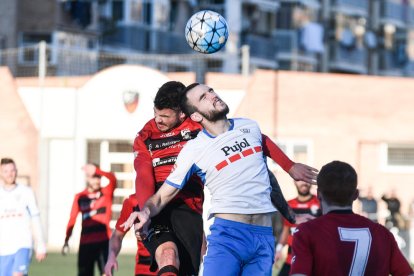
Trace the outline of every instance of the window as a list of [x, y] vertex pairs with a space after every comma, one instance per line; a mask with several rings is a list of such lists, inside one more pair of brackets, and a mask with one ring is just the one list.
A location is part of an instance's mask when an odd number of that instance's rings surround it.
[[[22, 33], [20, 37], [19, 50], [19, 64], [37, 65], [39, 61], [39, 43], [44, 40], [49, 46], [52, 42], [52, 34], [48, 33]], [[52, 63], [52, 54], [50, 48], [46, 47], [46, 55], [48, 63]]]
[[[278, 141], [278, 145], [282, 150], [292, 161], [301, 163], [306, 164], [311, 164], [313, 160], [311, 157], [312, 156], [311, 151], [311, 144], [309, 141], [293, 140], [284, 140], [282, 141]], [[279, 168], [273, 160], [269, 159], [268, 160], [269, 168], [274, 171], [275, 166]], [[273, 139], [271, 140], [275, 141], [277, 140]]]
[[130, 0], [130, 18], [131, 22], [140, 23], [147, 25], [151, 25], [152, 17], [152, 5], [150, 1], [146, 0]]
[[382, 159], [382, 165], [383, 169], [389, 171], [394, 172], [392, 171], [401, 172], [414, 172], [414, 144], [384, 144], [381, 149], [382, 155], [381, 153]]
[[[112, 216], [111, 227], [114, 226], [121, 210], [123, 200], [131, 194], [134, 193], [135, 185], [135, 174], [133, 164], [133, 154], [132, 143], [129, 141], [124, 141], [90, 140], [87, 144], [87, 163], [94, 163], [100, 166], [103, 170], [107, 170], [115, 173], [117, 180], [117, 187], [114, 194], [114, 199], [112, 209]], [[104, 181], [102, 185], [107, 185]]]

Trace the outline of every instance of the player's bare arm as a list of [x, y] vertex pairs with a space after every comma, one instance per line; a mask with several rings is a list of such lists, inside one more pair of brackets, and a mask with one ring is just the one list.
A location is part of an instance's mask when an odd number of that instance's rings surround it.
[[148, 223], [150, 218], [158, 214], [166, 205], [169, 202], [177, 195], [180, 190], [168, 184], [164, 183], [156, 193], [148, 199], [141, 211], [136, 211], [131, 214], [125, 223], [120, 226], [125, 228], [123, 229], [126, 230], [133, 226], [135, 222], [138, 218], [139, 222], [135, 226], [135, 231], [142, 231], [144, 227]]
[[118, 270], [118, 266], [117, 257], [121, 249], [122, 243], [122, 241], [125, 235], [126, 234], [118, 230], [115, 230], [113, 233], [109, 242], [109, 249], [108, 258], [107, 262], [105, 266], [105, 275], [108, 276], [112, 276], [114, 270]]

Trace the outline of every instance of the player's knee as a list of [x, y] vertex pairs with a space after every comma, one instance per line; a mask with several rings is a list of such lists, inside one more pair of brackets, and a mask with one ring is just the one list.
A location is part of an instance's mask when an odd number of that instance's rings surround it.
[[172, 265], [178, 268], [179, 268], [179, 265], [178, 250], [176, 246], [173, 242], [166, 242], [159, 246], [156, 251], [156, 260], [159, 267], [161, 268], [168, 265]]
[[176, 248], [169, 247], [167, 248], [163, 248], [161, 252], [161, 257], [163, 261], [166, 265], [176, 265], [178, 259], [178, 255], [175, 249]]

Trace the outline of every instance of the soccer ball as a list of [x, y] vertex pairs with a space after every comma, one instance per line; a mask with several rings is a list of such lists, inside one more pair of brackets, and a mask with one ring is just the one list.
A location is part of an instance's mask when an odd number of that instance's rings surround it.
[[187, 42], [192, 49], [202, 53], [209, 54], [219, 51], [225, 44], [227, 40], [228, 36], [228, 29], [226, 20], [219, 14], [213, 11], [208, 10], [204, 10], [196, 13], [189, 19], [186, 25], [185, 30], [185, 35]]

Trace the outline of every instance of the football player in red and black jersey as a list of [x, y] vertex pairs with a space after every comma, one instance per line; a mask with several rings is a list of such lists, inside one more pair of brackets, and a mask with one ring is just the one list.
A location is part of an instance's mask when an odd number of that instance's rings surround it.
[[[180, 93], [185, 87], [181, 82], [171, 81], [161, 86], [154, 99], [154, 118], [149, 121], [137, 135], [134, 142], [134, 152], [135, 156], [134, 165], [136, 173], [136, 179], [135, 183], [138, 206], [143, 206], [147, 199], [155, 193], [172, 170], [179, 152], [186, 142], [196, 137], [201, 128], [199, 124], [186, 117], [180, 109], [179, 102]], [[203, 185], [199, 178], [194, 175], [188, 181], [190, 182], [162, 212], [152, 219], [148, 236], [143, 242], [152, 255], [152, 271], [159, 267], [159, 275], [168, 274], [197, 275], [200, 263], [203, 234], [202, 207], [203, 201]]]
[[[291, 207], [295, 214], [307, 214], [311, 216], [316, 217], [321, 215], [320, 205], [319, 201], [315, 195], [311, 194], [311, 184], [303, 181], [294, 181], [297, 190], [298, 196], [293, 199], [288, 201], [289, 206]], [[289, 246], [286, 258], [284, 263], [279, 273], [279, 276], [289, 275], [290, 268], [292, 255], [291, 254], [292, 238], [292, 234], [295, 230], [298, 224], [293, 224], [283, 218], [283, 229], [276, 247], [275, 256], [275, 263], [281, 258], [283, 254], [282, 249], [286, 244]]]
[[400, 251], [392, 234], [383, 226], [359, 215], [352, 213], [352, 202], [358, 198], [357, 181], [357, 175], [355, 171], [349, 164], [339, 161], [334, 161], [323, 166], [317, 178], [318, 188], [318, 197], [321, 203], [323, 215], [320, 217], [302, 224], [298, 226], [293, 236], [293, 253], [291, 269], [291, 275], [316, 275], [320, 276], [331, 275], [394, 275], [401, 276], [414, 275], [411, 267]]
[[[81, 192], [76, 194], [74, 199], [66, 232], [65, 242], [61, 253], [65, 255], [69, 248], [68, 242], [76, 222], [77, 215], [80, 211], [82, 215], [82, 226], [78, 256], [78, 275], [82, 275], [87, 276], [94, 275], [94, 267], [96, 261], [101, 275], [104, 275], [104, 267], [107, 260], [108, 252], [108, 245], [111, 234], [111, 230], [109, 226], [112, 213], [111, 209], [113, 200], [113, 196], [116, 185], [116, 179], [114, 174], [110, 172], [103, 172], [100, 168], [93, 164], [86, 164], [83, 168], [87, 182], [87, 187]], [[104, 176], [109, 180], [109, 184], [105, 187], [101, 187], [101, 177]]]

